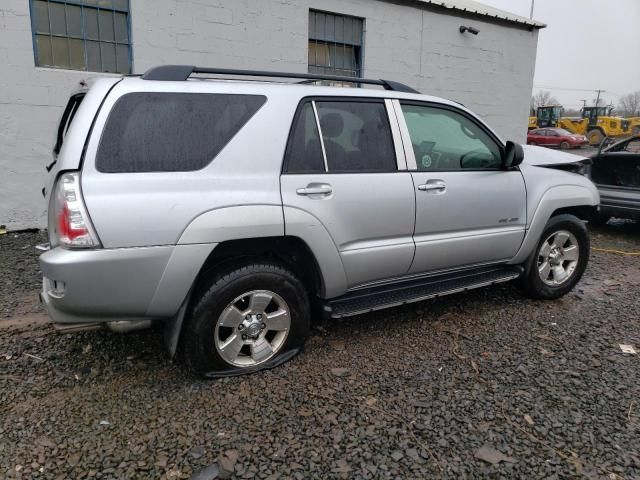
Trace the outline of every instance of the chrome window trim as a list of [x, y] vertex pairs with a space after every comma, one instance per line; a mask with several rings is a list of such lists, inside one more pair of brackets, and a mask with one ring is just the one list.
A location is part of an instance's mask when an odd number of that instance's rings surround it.
[[410, 171], [417, 171], [417, 165], [408, 129], [400, 103], [399, 99], [394, 99], [391, 101], [393, 106], [399, 127], [400, 134], [403, 145], [406, 167]]
[[312, 106], [313, 110], [321, 146], [325, 170], [325, 173], [328, 173], [328, 163], [327, 158], [324, 141], [318, 114], [315, 100], [312, 100]]
[[398, 171], [407, 171], [407, 166], [403, 143], [396, 111], [394, 107], [392, 99], [384, 99], [385, 105], [387, 111], [388, 119], [390, 125], [396, 158], [397, 167]]

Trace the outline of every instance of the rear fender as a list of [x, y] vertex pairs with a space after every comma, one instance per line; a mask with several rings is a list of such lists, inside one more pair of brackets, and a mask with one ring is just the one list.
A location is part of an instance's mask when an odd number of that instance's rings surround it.
[[285, 232], [283, 214], [287, 221], [286, 230], [287, 235], [297, 237], [306, 243], [317, 260], [320, 272], [322, 289], [319, 293], [321, 297], [332, 297], [342, 295], [346, 290], [346, 277], [340, 256], [336, 246], [328, 232], [318, 219], [299, 209], [281, 206], [255, 205], [230, 207], [209, 211], [195, 218], [181, 234], [174, 254], [171, 258], [154, 296], [149, 313], [158, 314], [172, 310], [172, 317], [165, 324], [165, 341], [171, 355], [175, 355], [183, 322], [195, 280], [201, 267], [218, 244], [229, 240], [284, 236]]
[[347, 289], [347, 279], [343, 264], [338, 249], [328, 231], [318, 218], [303, 210], [293, 207], [285, 206], [283, 209], [286, 222], [286, 232], [288, 236], [298, 237], [307, 244], [317, 261], [322, 279], [322, 288], [319, 294], [321, 298], [331, 298], [344, 294]]
[[193, 219], [181, 234], [178, 241], [178, 245], [205, 243], [220, 243], [224, 241], [249, 238], [284, 236], [284, 224], [282, 208], [280, 205], [244, 205], [238, 206], [226, 207], [205, 212]]

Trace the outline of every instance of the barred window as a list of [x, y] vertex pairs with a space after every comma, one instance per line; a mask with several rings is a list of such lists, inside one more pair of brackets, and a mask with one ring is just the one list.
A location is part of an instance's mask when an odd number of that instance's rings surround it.
[[128, 0], [30, 0], [35, 62], [37, 66], [41, 66], [100, 72], [131, 73], [130, 14]]
[[362, 70], [362, 51], [364, 24], [364, 19], [356, 17], [309, 10], [309, 35], [308, 68], [309, 73], [359, 77]]

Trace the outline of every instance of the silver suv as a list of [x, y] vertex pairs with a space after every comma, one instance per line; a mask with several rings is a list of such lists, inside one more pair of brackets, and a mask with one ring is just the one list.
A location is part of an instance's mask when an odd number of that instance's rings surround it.
[[[65, 332], [106, 327], [120, 332], [161, 324], [171, 356], [179, 352], [193, 372], [209, 376], [236, 374], [272, 367], [292, 357], [304, 345], [313, 312], [333, 317], [353, 315], [517, 279], [528, 296], [550, 300], [564, 295], [581, 279], [589, 257], [589, 242], [584, 223], [599, 202], [598, 191], [586, 177], [572, 172], [581, 157], [502, 141], [483, 121], [459, 103], [420, 94], [405, 85], [388, 81], [271, 72], [235, 71], [184, 66], [161, 66], [138, 76], [99, 79], [73, 93], [59, 123], [49, 185], [43, 190], [48, 202], [50, 243], [39, 248], [44, 282], [41, 297], [55, 326]], [[384, 88], [341, 88], [310, 84], [319, 80]], [[249, 75], [253, 81], [204, 78], [201, 74], [237, 76]], [[301, 78], [300, 83], [266, 81], [263, 77]]]

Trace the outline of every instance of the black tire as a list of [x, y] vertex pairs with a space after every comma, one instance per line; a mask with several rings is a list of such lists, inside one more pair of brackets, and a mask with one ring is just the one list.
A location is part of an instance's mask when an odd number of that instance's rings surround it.
[[[556, 299], [570, 292], [581, 278], [586, 268], [588, 262], [590, 247], [588, 232], [583, 222], [575, 216], [567, 214], [553, 216], [548, 222], [535, 249], [525, 267], [525, 273], [520, 282], [521, 289], [528, 297], [536, 299]], [[555, 286], [551, 286], [543, 282], [538, 271], [538, 255], [543, 243], [554, 233], [562, 230], [568, 231], [573, 234], [577, 240], [579, 256], [574, 271], [566, 282]]]
[[589, 140], [589, 144], [592, 146], [600, 146], [605, 137], [604, 133], [600, 130], [600, 129], [597, 128], [590, 130], [587, 133], [587, 137]]
[[599, 212], [598, 212], [593, 213], [589, 218], [589, 222], [595, 225], [604, 225], [608, 223], [608, 222], [611, 218], [611, 216]]
[[562, 141], [564, 142], [561, 142], [560, 147], [561, 150], [568, 150], [570, 148], [570, 144], [566, 141]]
[[[208, 287], [200, 289], [199, 298], [194, 299], [192, 308], [185, 321], [181, 337], [181, 353], [188, 367], [192, 372], [204, 376], [227, 376], [244, 374], [275, 367], [292, 357], [302, 348], [309, 332], [310, 315], [309, 296], [302, 283], [288, 270], [279, 264], [268, 262], [257, 262], [237, 266], [212, 278]], [[257, 365], [247, 366], [237, 366], [229, 363], [220, 356], [215, 345], [216, 326], [223, 310], [237, 297], [254, 290], [268, 290], [280, 296], [286, 303], [289, 308], [291, 323], [286, 338], [281, 346], [270, 359]]]

